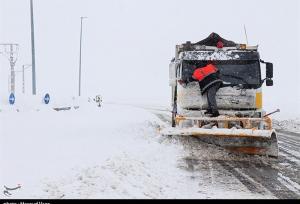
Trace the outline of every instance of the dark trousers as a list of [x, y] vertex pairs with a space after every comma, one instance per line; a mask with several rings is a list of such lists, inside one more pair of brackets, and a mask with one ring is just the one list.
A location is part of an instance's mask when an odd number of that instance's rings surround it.
[[220, 84], [218, 83], [216, 83], [207, 90], [207, 94], [208, 108], [210, 110], [213, 112], [219, 111], [218, 110], [216, 99], [216, 93], [220, 87]]

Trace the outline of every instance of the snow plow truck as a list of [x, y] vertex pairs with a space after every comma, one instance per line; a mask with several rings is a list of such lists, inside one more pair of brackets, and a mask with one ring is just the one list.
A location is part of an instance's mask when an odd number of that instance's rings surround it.
[[[196, 43], [187, 42], [176, 46], [175, 58], [171, 62], [169, 68], [169, 81], [172, 91], [172, 127], [166, 128], [162, 130], [162, 134], [172, 136], [176, 135], [183, 136], [191, 136], [198, 137], [206, 142], [221, 146], [231, 151], [246, 154], [265, 155], [273, 157], [278, 157], [278, 144], [276, 131], [272, 127], [272, 120], [269, 116], [263, 109], [263, 105], [262, 100], [263, 96], [262, 89], [264, 83], [267, 86], [273, 86], [273, 64], [262, 60], [258, 51], [258, 46], [250, 46], [229, 41], [221, 37], [217, 33], [212, 33], [208, 38]], [[195, 69], [208, 63], [212, 61], [219, 71], [220, 78], [223, 83], [221, 87], [216, 94], [216, 99], [220, 115], [217, 117], [210, 117], [203, 113], [208, 110], [208, 106], [206, 94], [202, 95], [200, 89], [198, 81], [190, 80]], [[265, 68], [265, 73], [262, 72], [261, 68]], [[266, 66], [261, 67], [262, 63]]]

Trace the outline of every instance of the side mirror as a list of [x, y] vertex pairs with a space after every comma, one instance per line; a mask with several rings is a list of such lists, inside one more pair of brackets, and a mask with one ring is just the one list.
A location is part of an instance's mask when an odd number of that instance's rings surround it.
[[272, 79], [266, 79], [266, 86], [273, 86], [273, 84], [274, 84]]
[[266, 76], [268, 79], [272, 79], [273, 77], [273, 64], [271, 63], [266, 63]]

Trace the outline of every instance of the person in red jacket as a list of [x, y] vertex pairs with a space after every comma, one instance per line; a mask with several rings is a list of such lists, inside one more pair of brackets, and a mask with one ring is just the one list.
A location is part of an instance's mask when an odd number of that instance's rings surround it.
[[207, 92], [208, 109], [205, 113], [205, 114], [209, 114], [213, 117], [218, 117], [219, 113], [216, 100], [216, 93], [221, 86], [222, 85], [222, 81], [219, 76], [219, 71], [216, 66], [211, 63], [203, 67], [200, 67], [195, 69], [192, 77], [193, 79], [198, 81], [201, 90], [201, 94], [203, 95]]

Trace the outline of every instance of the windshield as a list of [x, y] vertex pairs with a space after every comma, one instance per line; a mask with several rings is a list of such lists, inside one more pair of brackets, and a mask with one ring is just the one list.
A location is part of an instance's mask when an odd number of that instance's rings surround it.
[[[220, 77], [224, 82], [224, 86], [228, 85], [233, 86], [241, 84], [245, 87], [253, 88], [257, 88], [261, 86], [261, 82], [260, 65], [259, 61], [255, 60], [227, 60], [225, 61], [214, 61], [213, 63], [216, 65], [220, 72]], [[208, 63], [208, 61], [184, 61], [183, 64], [183, 72], [187, 72], [192, 73], [195, 68], [206, 66]]]

